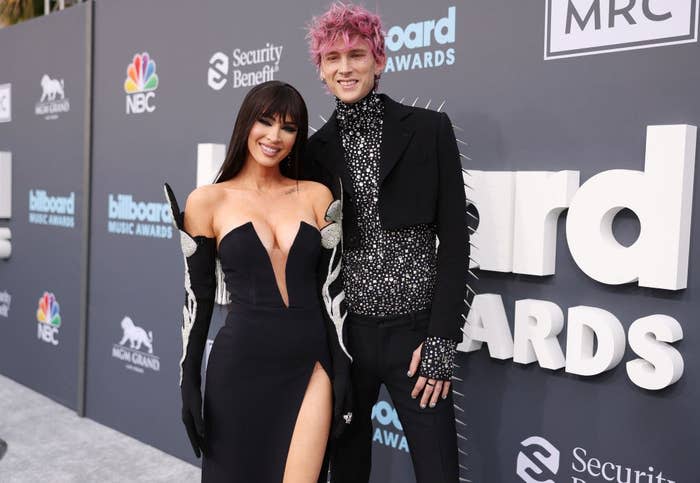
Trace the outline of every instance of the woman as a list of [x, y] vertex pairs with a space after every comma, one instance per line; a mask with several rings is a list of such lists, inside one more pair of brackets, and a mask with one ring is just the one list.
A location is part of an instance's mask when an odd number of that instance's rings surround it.
[[[203, 482], [316, 482], [321, 472], [333, 414], [333, 388], [336, 392], [335, 420], [342, 419], [343, 394], [348, 362], [342, 341], [341, 291], [334, 287], [340, 267], [340, 203], [323, 184], [289, 178], [284, 173], [297, 177], [307, 136], [307, 111], [301, 95], [291, 85], [273, 80], [253, 88], [243, 101], [220, 173], [215, 184], [198, 187], [187, 199], [185, 213], [180, 213], [170, 187], [166, 186], [186, 261], [181, 388], [183, 403], [183, 420], [197, 457], [203, 452]], [[217, 334], [208, 363], [202, 420], [200, 367], [214, 302], [217, 256], [221, 266], [231, 306], [225, 324]]]

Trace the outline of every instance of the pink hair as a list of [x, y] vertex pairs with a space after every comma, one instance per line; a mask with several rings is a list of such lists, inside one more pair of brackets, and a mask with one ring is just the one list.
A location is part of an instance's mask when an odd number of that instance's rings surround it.
[[321, 63], [322, 55], [341, 37], [344, 41], [347, 49], [354, 47], [359, 40], [367, 41], [376, 62], [384, 61], [386, 57], [384, 39], [385, 35], [383, 31], [380, 17], [361, 6], [336, 2], [322, 15], [313, 17], [308, 28], [309, 49], [312, 61], [318, 68]]

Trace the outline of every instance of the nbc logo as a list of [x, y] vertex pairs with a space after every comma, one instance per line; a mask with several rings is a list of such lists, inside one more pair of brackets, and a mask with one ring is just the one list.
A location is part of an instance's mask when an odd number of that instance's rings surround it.
[[126, 114], [140, 114], [146, 112], [152, 112], [157, 108], [153, 103], [155, 96], [155, 91], [159, 85], [159, 80], [156, 70], [156, 64], [146, 51], [140, 54], [135, 54], [132, 61], [127, 68], [127, 77], [124, 82], [124, 90], [126, 94]]
[[45, 342], [56, 346], [60, 343], [56, 338], [59, 329], [61, 325], [60, 307], [54, 294], [49, 292], [44, 292], [43, 296], [39, 300], [36, 315], [38, 323], [37, 326], [37, 338]]
[[11, 84], [7, 83], [8, 84], [0, 84], [0, 123], [7, 122], [11, 122]]

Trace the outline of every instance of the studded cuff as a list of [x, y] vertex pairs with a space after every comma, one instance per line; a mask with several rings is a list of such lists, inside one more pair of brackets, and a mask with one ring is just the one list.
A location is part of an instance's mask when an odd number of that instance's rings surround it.
[[452, 340], [434, 336], [428, 336], [423, 343], [419, 371], [419, 375], [427, 378], [439, 380], [450, 380], [453, 374], [454, 360], [456, 352], [457, 342]]

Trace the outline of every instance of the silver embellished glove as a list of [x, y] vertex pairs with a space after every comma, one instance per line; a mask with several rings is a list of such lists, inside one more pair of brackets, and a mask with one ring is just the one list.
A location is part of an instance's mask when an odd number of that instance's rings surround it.
[[447, 381], [450, 380], [453, 374], [454, 360], [456, 352], [457, 343], [456, 341], [435, 336], [428, 336], [424, 341], [421, 352], [421, 360], [419, 370], [419, 375], [431, 379]]

